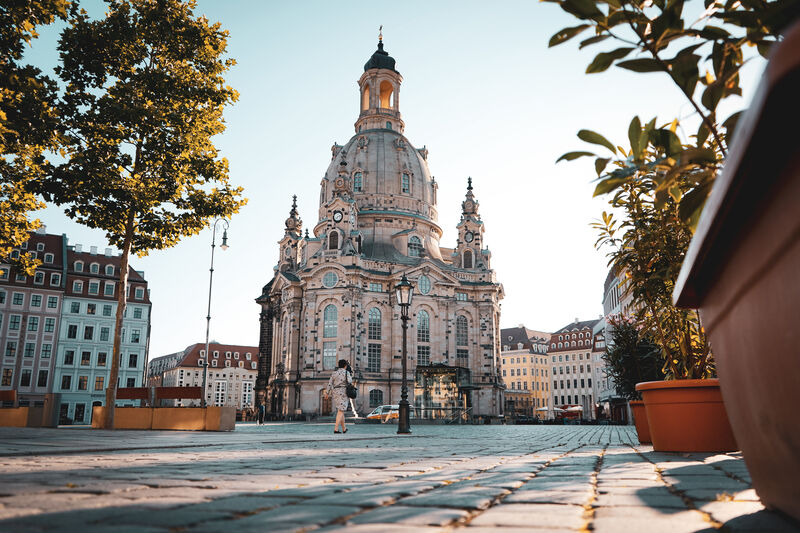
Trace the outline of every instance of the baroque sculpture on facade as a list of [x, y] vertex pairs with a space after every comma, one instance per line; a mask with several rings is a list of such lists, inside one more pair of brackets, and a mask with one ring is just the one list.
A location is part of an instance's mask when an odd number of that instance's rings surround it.
[[490, 265], [491, 256], [483, 241], [484, 227], [469, 178], [455, 248], [440, 247], [442, 229], [438, 224], [437, 201], [438, 182], [429, 174], [426, 148], [417, 149], [403, 136], [404, 124], [399, 111], [399, 92], [402, 78], [380, 40], [359, 81], [360, 112], [353, 137], [343, 146], [334, 143], [330, 164], [321, 183], [318, 220], [310, 236], [299, 215], [295, 196], [279, 247], [279, 256], [274, 275], [256, 300], [261, 305], [257, 401], [265, 403], [267, 414], [277, 418], [330, 414], [330, 402], [322, 392], [339, 358], [350, 361], [359, 393], [355, 406], [362, 413], [377, 405], [397, 403], [400, 397], [401, 371], [401, 326], [393, 288], [405, 274], [415, 285], [408, 339], [410, 398], [417, 417], [444, 418], [452, 415], [494, 417], [502, 415], [504, 386], [500, 374], [500, 301], [505, 294]]

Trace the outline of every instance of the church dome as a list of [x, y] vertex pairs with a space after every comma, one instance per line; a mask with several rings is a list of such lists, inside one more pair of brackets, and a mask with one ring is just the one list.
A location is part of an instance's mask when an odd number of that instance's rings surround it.
[[395, 69], [395, 59], [390, 56], [383, 48], [383, 42], [379, 41], [377, 50], [373, 54], [364, 66], [364, 71], [376, 68], [390, 70], [397, 72]]

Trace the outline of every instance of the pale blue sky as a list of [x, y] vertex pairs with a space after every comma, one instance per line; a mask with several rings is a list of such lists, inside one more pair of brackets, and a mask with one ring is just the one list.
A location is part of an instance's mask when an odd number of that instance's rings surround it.
[[[592, 199], [594, 172], [591, 160], [554, 165], [561, 153], [584, 147], [574, 135], [582, 128], [594, 129], [623, 144], [631, 117], [637, 114], [648, 120], [656, 115], [665, 122], [691, 113], [677, 89], [656, 74], [639, 75], [620, 70], [588, 76], [582, 72], [600, 48], [578, 51], [576, 41], [550, 50], [546, 45], [553, 32], [577, 23], [553, 4], [528, 1], [285, 2], [230, 0], [200, 1], [197, 10], [230, 31], [229, 53], [238, 62], [226, 79], [242, 96], [226, 113], [227, 131], [215, 141], [230, 164], [232, 183], [243, 186], [251, 202], [230, 222], [230, 250], [216, 253], [211, 338], [230, 344], [258, 345], [258, 307], [253, 301], [271, 278], [292, 194], [297, 194], [300, 214], [309, 229], [317, 220], [319, 182], [328, 165], [332, 142], [345, 143], [352, 135], [358, 108], [357, 80], [376, 46], [378, 25], [383, 24], [385, 49], [393, 56], [404, 79], [399, 100], [408, 138], [417, 147], [428, 146], [430, 170], [439, 183], [439, 222], [445, 231], [442, 246], [453, 246], [467, 177], [471, 175], [486, 229], [485, 241], [492, 253], [492, 265], [505, 289], [501, 324], [504, 328], [521, 324], [537, 330], [554, 331], [576, 318], [587, 320], [600, 314], [606, 269], [605, 253], [594, 251], [595, 234], [588, 225], [606, 208], [604, 199]], [[211, 233], [207, 230], [173, 248], [131, 261], [149, 280], [154, 311], [149, 357], [158, 357], [204, 340]], [[71, 244], [107, 246], [102, 233], [76, 225], [54, 207], [39, 213], [51, 233], [67, 233]], [[44, 29], [29, 57], [43, 68], [54, 66], [56, 28]], [[764, 65], [756, 60], [744, 72], [746, 98]], [[93, 16], [103, 14], [102, 2], [82, 2]]]

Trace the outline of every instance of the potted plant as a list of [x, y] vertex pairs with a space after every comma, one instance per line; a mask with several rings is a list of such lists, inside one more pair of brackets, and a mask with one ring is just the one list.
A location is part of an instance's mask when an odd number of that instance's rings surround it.
[[602, 357], [606, 365], [606, 373], [613, 381], [618, 394], [629, 401], [639, 441], [643, 443], [652, 443], [644, 404], [641, 400], [641, 393], [636, 390], [636, 384], [644, 382], [664, 379], [659, 347], [646, 336], [642, 336], [633, 316], [611, 315], [607, 319], [610, 336], [606, 350]]

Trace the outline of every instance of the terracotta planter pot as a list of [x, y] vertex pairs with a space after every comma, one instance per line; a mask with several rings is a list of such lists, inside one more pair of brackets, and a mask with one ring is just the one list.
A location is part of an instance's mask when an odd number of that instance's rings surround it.
[[637, 384], [635, 389], [642, 393], [654, 451], [684, 452], [720, 452], [733, 451], [738, 449], [723, 402], [718, 379], [706, 380], [683, 380], [648, 382]]
[[646, 409], [643, 401], [630, 401], [629, 404], [633, 414], [634, 422], [639, 442], [643, 444], [647, 444], [652, 443]]

